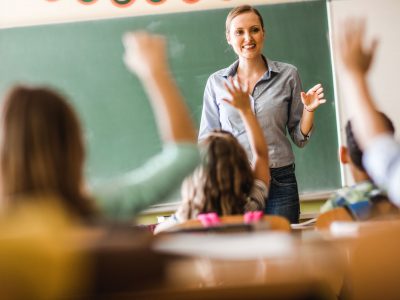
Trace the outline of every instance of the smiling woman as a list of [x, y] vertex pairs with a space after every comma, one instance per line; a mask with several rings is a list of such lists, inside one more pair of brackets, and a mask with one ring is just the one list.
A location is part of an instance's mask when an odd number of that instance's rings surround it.
[[244, 125], [237, 112], [224, 103], [223, 99], [229, 97], [224, 86], [228, 78], [232, 77], [249, 86], [251, 106], [262, 128], [269, 145], [269, 166], [271, 170], [271, 181], [268, 199], [266, 206], [266, 213], [285, 216], [293, 223], [297, 223], [299, 219], [299, 199], [297, 183], [294, 171], [294, 155], [289, 140], [286, 135], [287, 129], [293, 142], [299, 147], [305, 146], [310, 136], [313, 125], [314, 112], [319, 105], [325, 102], [322, 85], [317, 84], [306, 93], [302, 92], [300, 79], [296, 68], [292, 65], [267, 59], [262, 53], [266, 34], [262, 17], [258, 10], [248, 5], [244, 5], [232, 9], [226, 18], [226, 38], [239, 59], [230, 66], [216, 72], [209, 77], [205, 90], [199, 136], [199, 140], [205, 139], [211, 130], [220, 129], [231, 132], [239, 141], [246, 150], [251, 161], [253, 160], [250, 148], [249, 139], [244, 129]]

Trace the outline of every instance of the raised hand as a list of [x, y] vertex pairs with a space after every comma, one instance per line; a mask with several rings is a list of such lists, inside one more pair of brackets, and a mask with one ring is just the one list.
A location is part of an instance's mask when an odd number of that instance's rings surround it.
[[123, 35], [123, 43], [125, 48], [124, 59], [125, 64], [130, 71], [136, 73], [139, 77], [143, 77], [145, 78], [155, 71], [163, 71], [168, 70], [168, 65], [166, 51], [166, 41], [164, 37], [144, 32], [129, 32]]
[[341, 55], [342, 60], [346, 68], [351, 72], [362, 74], [367, 73], [370, 67], [374, 57], [376, 48], [378, 43], [376, 39], [374, 39], [370, 42], [369, 46], [364, 46], [365, 36], [365, 21], [363, 20], [350, 19], [345, 22], [343, 28], [346, 28], [342, 33], [339, 39], [340, 44], [339, 47]]
[[223, 101], [234, 107], [240, 111], [244, 112], [249, 111], [251, 111], [249, 92], [249, 88], [247, 84], [243, 85], [241, 85], [239, 78], [237, 78], [237, 82], [234, 82], [233, 78], [229, 76], [228, 82], [229, 80], [229, 85], [228, 83], [224, 83], [226, 89], [230, 95], [231, 97], [230, 99], [226, 98], [223, 98]]
[[309, 90], [308, 91], [307, 93], [301, 92], [301, 99], [304, 106], [307, 111], [312, 112], [322, 104], [326, 102], [326, 98], [325, 100], [324, 97], [323, 88], [321, 84], [317, 84]]
[[249, 91], [248, 83], [242, 86], [239, 79], [235, 83], [232, 77], [228, 77], [229, 84], [225, 83], [226, 89], [230, 95], [230, 99], [225, 98], [222, 100], [237, 109], [244, 123], [249, 140], [250, 145], [253, 156], [252, 166], [255, 178], [263, 181], [269, 187], [270, 181], [269, 161], [268, 152], [268, 148], [266, 139], [256, 117], [251, 110]]
[[124, 61], [128, 69], [137, 74], [147, 94], [153, 109], [159, 132], [163, 142], [189, 142], [193, 143], [196, 139], [195, 129], [188, 110], [181, 94], [170, 71], [167, 56], [166, 45], [166, 41], [164, 37], [144, 32], [129, 32], [123, 35], [123, 43], [125, 47]]

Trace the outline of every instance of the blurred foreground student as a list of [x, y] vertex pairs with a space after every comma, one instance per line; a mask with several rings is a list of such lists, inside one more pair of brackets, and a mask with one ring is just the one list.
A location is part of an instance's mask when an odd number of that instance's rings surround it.
[[[347, 146], [340, 146], [340, 160], [343, 165], [348, 165], [355, 182], [355, 184], [350, 187], [348, 187], [338, 190], [332, 198], [328, 199], [326, 203], [322, 206], [321, 211], [322, 213], [330, 210], [336, 207], [342, 207], [365, 201], [372, 201], [373, 203], [379, 194], [381, 198], [385, 197], [384, 192], [375, 185], [366, 171], [362, 164], [363, 153], [358, 144], [354, 135], [351, 121], [348, 121], [345, 128], [346, 136], [346, 142]], [[381, 113], [379, 115], [386, 124], [392, 135], [394, 134], [394, 127], [390, 119], [385, 114]], [[383, 204], [384, 200], [383, 200], [378, 204]]]
[[[1, 118], [2, 128], [0, 149], [1, 169], [1, 199], [6, 201], [7, 205], [17, 202], [25, 196], [33, 196], [56, 195], [65, 200], [65, 206], [74, 214], [86, 219], [98, 215], [92, 198], [94, 198], [104, 213], [110, 217], [121, 219], [130, 219], [137, 213], [150, 205], [161, 201], [181, 183], [185, 176], [195, 168], [199, 161], [194, 127], [182, 98], [170, 74], [166, 54], [165, 40], [161, 37], [142, 33], [127, 33], [123, 39], [125, 50], [125, 63], [130, 71], [137, 74], [149, 96], [163, 144], [163, 151], [140, 168], [109, 181], [93, 189], [93, 197], [88, 195], [85, 190], [85, 181], [83, 174], [85, 155], [81, 126], [74, 110], [62, 96], [47, 88], [16, 86], [9, 92], [4, 101]], [[136, 147], [142, 147], [139, 140]]]
[[396, 142], [387, 125], [380, 117], [369, 90], [366, 78], [369, 69], [374, 56], [377, 43], [375, 41], [368, 47], [364, 46], [365, 23], [361, 21], [350, 20], [346, 25], [340, 41], [340, 51], [346, 73], [348, 86], [345, 87], [348, 94], [347, 100], [350, 110], [353, 114], [352, 118], [356, 137], [365, 153], [363, 160], [364, 165], [368, 173], [377, 185], [387, 190], [390, 199], [398, 206], [400, 206], [400, 145]]
[[223, 99], [226, 103], [237, 109], [243, 121], [251, 147], [253, 161], [250, 165], [245, 151], [238, 141], [231, 133], [221, 130], [212, 131], [201, 143], [204, 152], [203, 163], [184, 182], [182, 186], [182, 203], [174, 215], [156, 228], [155, 233], [168, 229], [174, 225], [190, 219], [194, 219], [201, 213], [215, 212], [219, 215], [225, 215], [242, 214], [248, 211], [264, 210], [270, 184], [270, 175], [268, 159], [268, 148], [260, 126], [250, 106], [249, 88], [240, 86], [240, 82], [235, 83], [230, 77], [230, 85], [225, 83], [225, 87], [230, 95], [230, 99]]

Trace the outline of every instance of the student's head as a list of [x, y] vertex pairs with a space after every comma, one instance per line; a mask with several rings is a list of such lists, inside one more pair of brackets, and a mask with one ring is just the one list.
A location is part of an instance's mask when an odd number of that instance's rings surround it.
[[254, 176], [245, 151], [234, 136], [231, 133], [223, 131], [213, 131], [201, 144], [204, 155], [202, 164], [191, 176], [187, 178], [182, 186], [182, 194], [183, 200], [187, 202], [186, 212], [181, 212], [180, 217], [184, 219], [194, 218], [200, 213], [215, 212], [219, 215], [223, 215], [240, 214], [244, 213], [244, 208], [246, 199], [249, 194], [254, 182]]
[[55, 194], [63, 198], [70, 209], [80, 215], [89, 215], [92, 207], [82, 194], [83, 182], [84, 148], [81, 129], [77, 116], [72, 108], [61, 95], [47, 88], [16, 86], [8, 94], [3, 103], [1, 119], [1, 142], [0, 146], [1, 188], [2, 198], [11, 202], [24, 196]]
[[[346, 139], [347, 147], [341, 147], [340, 154], [341, 162], [345, 164], [347, 163], [351, 163], [351, 165], [355, 167], [360, 171], [365, 172], [365, 170], [362, 163], [363, 153], [358, 144], [354, 135], [350, 119], [346, 124], [345, 130], [346, 134]], [[385, 122], [386, 126], [393, 135], [395, 130], [393, 124], [389, 118], [385, 114], [380, 112], [379, 115], [381, 119]]]
[[262, 17], [258, 10], [248, 5], [243, 5], [232, 9], [229, 13], [226, 19], [226, 37], [227, 41], [232, 47], [235, 52], [239, 57], [248, 58], [256, 57], [262, 53], [265, 35], [264, 25]]

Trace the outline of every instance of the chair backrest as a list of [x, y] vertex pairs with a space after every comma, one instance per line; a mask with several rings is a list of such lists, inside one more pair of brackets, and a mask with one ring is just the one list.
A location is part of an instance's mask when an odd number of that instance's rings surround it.
[[[285, 218], [281, 216], [271, 215], [264, 215], [262, 221], [268, 224], [270, 226], [267, 226], [268, 230], [277, 230], [289, 232], [291, 229], [289, 221]], [[186, 221], [171, 228], [171, 231], [189, 230], [192, 229], [201, 228], [202, 226], [201, 222], [196, 219], [192, 219]], [[225, 216], [221, 216], [220, 219], [222, 225], [237, 225], [244, 224], [244, 219], [243, 215], [229, 215]]]
[[346, 298], [358, 300], [359, 299], [365, 300], [382, 298], [387, 299], [399, 299], [400, 291], [399, 285], [400, 269], [400, 258], [399, 254], [400, 244], [400, 222], [394, 221], [386, 222], [374, 222], [373, 232], [370, 230], [357, 239], [356, 243], [353, 247], [353, 251], [350, 261], [348, 274], [346, 274], [347, 282], [344, 291]]
[[291, 230], [291, 228], [289, 220], [284, 217], [276, 215], [265, 215], [263, 218], [263, 220], [269, 222], [270, 226], [271, 226], [270, 229], [275, 230], [285, 231], [290, 232]]
[[337, 207], [339, 208], [336, 208], [321, 214], [317, 219], [316, 221], [315, 228], [318, 230], [327, 230], [334, 221], [353, 221], [353, 219], [346, 209], [342, 207]]

